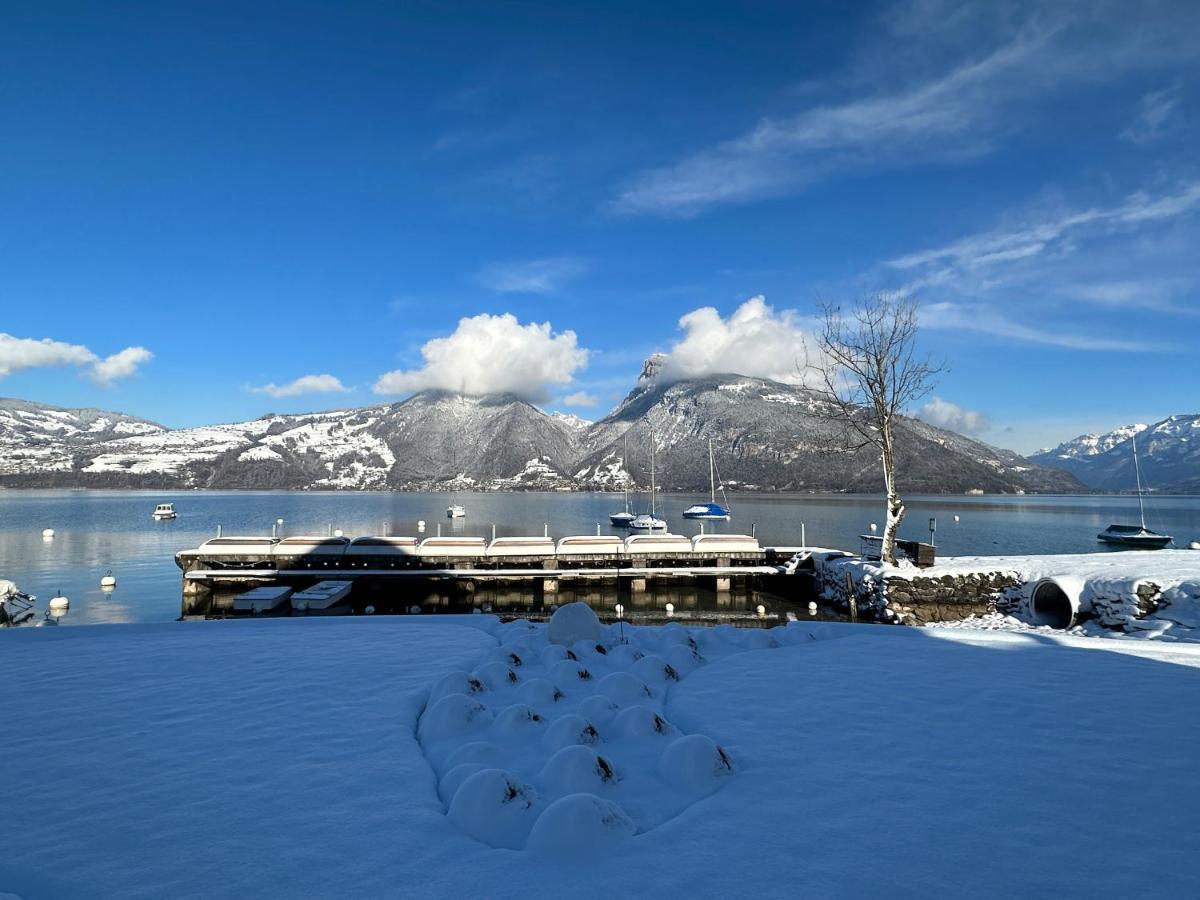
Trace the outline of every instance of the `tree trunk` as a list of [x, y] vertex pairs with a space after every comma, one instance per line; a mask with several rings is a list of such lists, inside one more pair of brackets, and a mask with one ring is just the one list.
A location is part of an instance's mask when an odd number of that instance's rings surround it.
[[882, 562], [895, 564], [895, 543], [899, 526], [905, 516], [905, 507], [897, 491], [895, 472], [895, 462], [890, 423], [882, 428], [881, 441], [883, 445], [882, 458], [885, 482], [887, 508], [881, 553]]

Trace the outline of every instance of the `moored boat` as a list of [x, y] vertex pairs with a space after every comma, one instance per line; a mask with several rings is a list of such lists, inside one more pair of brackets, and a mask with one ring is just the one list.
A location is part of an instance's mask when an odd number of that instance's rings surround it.
[[[710, 482], [710, 502], [695, 504], [687, 508], [682, 514], [685, 519], [706, 520], [729, 520], [731, 516], [729, 509], [715, 501], [716, 480], [716, 471], [711, 438], [709, 442]], [[723, 498], [728, 502], [724, 495], [724, 489], [722, 488]]]
[[175, 519], [177, 516], [173, 503], [159, 503], [155, 508], [151, 517], [158, 521]]
[[1146, 549], [1162, 549], [1173, 541], [1173, 537], [1155, 532], [1146, 527], [1142, 485], [1135, 433], [1132, 438], [1132, 448], [1136, 479], [1140, 518], [1140, 525], [1127, 525], [1113, 524], [1096, 536], [1099, 540], [1109, 544]]

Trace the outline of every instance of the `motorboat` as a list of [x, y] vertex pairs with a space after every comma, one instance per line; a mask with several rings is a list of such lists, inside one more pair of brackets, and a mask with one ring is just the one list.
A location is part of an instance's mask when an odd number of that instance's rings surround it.
[[1173, 541], [1173, 537], [1152, 531], [1146, 527], [1142, 485], [1140, 474], [1140, 466], [1137, 454], [1136, 433], [1132, 439], [1132, 445], [1140, 518], [1140, 525], [1129, 525], [1113, 524], [1097, 535], [1098, 540], [1110, 544], [1126, 547], [1148, 549], [1162, 549]]
[[[715, 492], [717, 479], [711, 438], [709, 444], [710, 480], [710, 502], [695, 504], [685, 509], [682, 515], [685, 519], [704, 520], [729, 520], [731, 516], [729, 509], [715, 501]], [[722, 488], [723, 498], [728, 502], [724, 495], [724, 489]]]
[[160, 503], [155, 508], [152, 514], [152, 518], [159, 521], [176, 519], [177, 515], [173, 503]]
[[446, 513], [447, 517], [451, 519], [465, 517], [466, 515], [466, 509], [461, 505], [453, 504], [447, 507]]

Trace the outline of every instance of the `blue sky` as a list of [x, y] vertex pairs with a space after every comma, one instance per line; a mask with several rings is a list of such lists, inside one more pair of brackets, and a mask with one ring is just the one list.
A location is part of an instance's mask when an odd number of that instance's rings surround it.
[[874, 4], [248, 3], [5, 4], [0, 27], [0, 396], [117, 409], [179, 426], [398, 399], [420, 387], [515, 390], [547, 407], [599, 418], [629, 390], [647, 354], [663, 350], [681, 375], [721, 369], [788, 378], [815, 305], [881, 289], [903, 291], [922, 304], [922, 344], [949, 364], [926, 415], [1022, 452], [1121, 423], [1199, 411], [1200, 166], [1196, 162], [1200, 5], [1183, 3], [980, 4], [918, 1]]

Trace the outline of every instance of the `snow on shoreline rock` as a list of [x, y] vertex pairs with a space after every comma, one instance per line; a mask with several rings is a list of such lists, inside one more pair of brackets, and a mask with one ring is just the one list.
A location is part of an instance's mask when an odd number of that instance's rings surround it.
[[1046, 605], [1035, 597], [1039, 585], [1048, 585], [1046, 597], [1061, 591], [1066, 626], [1081, 625], [1075, 634], [1121, 635], [1191, 641], [1200, 640], [1200, 555], [1191, 549], [1032, 556], [945, 558], [932, 567], [889, 566], [831, 552], [817, 558], [817, 572], [825, 598], [846, 606], [846, 578], [848, 573], [854, 585], [859, 615], [868, 620], [922, 625], [965, 619], [995, 628], [993, 615], [1010, 616], [1030, 627], [1050, 623]]
[[664, 704], [670, 688], [711, 658], [780, 644], [769, 635], [753, 630], [700, 629], [690, 632], [680, 627], [602, 626], [591, 607], [576, 602], [557, 609], [547, 626], [518, 621], [495, 627], [496, 649], [485, 655], [473, 671], [449, 672], [434, 685], [416, 733], [438, 780], [438, 791], [452, 823], [468, 836], [493, 847], [592, 858], [675, 817], [694, 802], [720, 789], [738, 771], [732, 754], [705, 734], [685, 734], [665, 715]]

